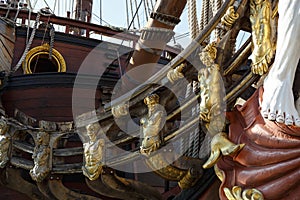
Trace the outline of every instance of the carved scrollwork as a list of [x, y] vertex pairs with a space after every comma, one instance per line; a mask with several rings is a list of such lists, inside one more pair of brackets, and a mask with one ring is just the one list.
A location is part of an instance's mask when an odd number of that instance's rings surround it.
[[32, 157], [34, 161], [34, 165], [33, 169], [30, 170], [30, 174], [32, 179], [38, 182], [42, 182], [48, 175], [50, 171], [49, 163], [50, 153], [50, 145], [49, 147], [50, 140], [50, 136], [47, 132], [41, 131], [40, 130], [37, 134], [36, 139], [36, 143]]
[[235, 12], [234, 7], [235, 6], [230, 6], [227, 10], [225, 15], [222, 17], [221, 22], [224, 25], [229, 28], [231, 28], [231, 27], [239, 17], [239, 14]]
[[228, 188], [224, 188], [224, 192], [228, 200], [264, 200], [264, 196], [263, 195], [259, 190], [255, 189], [256, 188], [242, 190], [242, 188], [238, 186], [234, 186], [231, 190]]

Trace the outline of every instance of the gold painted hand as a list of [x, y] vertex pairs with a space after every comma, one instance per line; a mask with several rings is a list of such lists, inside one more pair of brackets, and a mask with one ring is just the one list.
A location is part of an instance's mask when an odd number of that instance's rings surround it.
[[232, 156], [242, 149], [244, 146], [244, 144], [239, 144], [237, 145], [233, 143], [227, 138], [227, 134], [222, 132], [223, 133], [219, 133], [214, 136], [211, 142], [211, 153], [209, 159], [204, 163], [203, 168], [209, 168], [215, 165], [222, 155], [224, 156], [228, 156], [228, 155]]

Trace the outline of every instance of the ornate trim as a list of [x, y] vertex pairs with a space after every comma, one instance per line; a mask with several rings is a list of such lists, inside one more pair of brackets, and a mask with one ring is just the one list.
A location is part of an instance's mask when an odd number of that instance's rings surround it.
[[248, 189], [243, 190], [242, 188], [238, 186], [234, 186], [231, 190], [228, 188], [224, 188], [224, 192], [228, 200], [247, 200], [251, 199], [260, 200], [264, 200], [264, 197], [262, 193], [258, 190], [254, 188]]
[[145, 27], [146, 28], [141, 29], [141, 33], [140, 38], [141, 40], [162, 41], [169, 42], [174, 35], [175, 34], [174, 31], [168, 29], [162, 28], [157, 28], [153, 27], [149, 28]]
[[151, 54], [153, 54], [159, 56], [161, 55], [163, 51], [159, 49], [160, 50], [158, 50], [151, 48], [147, 47], [146, 45], [142, 44], [143, 43], [139, 40], [136, 44], [136, 45], [135, 49], [138, 51], [143, 50]]
[[227, 10], [225, 15], [222, 17], [221, 22], [224, 25], [229, 28], [231, 28], [231, 27], [239, 17], [239, 16], [238, 12], [237, 14], [234, 8], [234, 6], [230, 6]]
[[[24, 73], [25, 74], [30, 74], [34, 73], [31, 71], [30, 65], [33, 60], [36, 56], [43, 55], [49, 55], [50, 49], [50, 48], [49, 44], [46, 43], [41, 46], [38, 46], [31, 49], [27, 54], [25, 60], [22, 65]], [[53, 48], [52, 51], [52, 57], [55, 61], [57, 64], [57, 72], [66, 72], [66, 63], [63, 57], [60, 53], [60, 52]]]
[[151, 18], [158, 21], [162, 23], [170, 26], [174, 26], [178, 24], [181, 20], [178, 18], [174, 16], [165, 14], [163, 13], [156, 12], [152, 12], [150, 15]]

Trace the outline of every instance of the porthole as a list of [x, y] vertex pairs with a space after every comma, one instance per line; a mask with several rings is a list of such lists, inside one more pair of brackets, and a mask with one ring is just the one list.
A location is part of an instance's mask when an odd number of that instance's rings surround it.
[[46, 43], [46, 44], [32, 48], [27, 54], [24, 62], [23, 63], [23, 69], [25, 74], [39, 73], [52, 72], [66, 72], [66, 65], [65, 61], [63, 57], [57, 50], [53, 48], [52, 51], [52, 59], [49, 59], [49, 52], [50, 48], [49, 44]]

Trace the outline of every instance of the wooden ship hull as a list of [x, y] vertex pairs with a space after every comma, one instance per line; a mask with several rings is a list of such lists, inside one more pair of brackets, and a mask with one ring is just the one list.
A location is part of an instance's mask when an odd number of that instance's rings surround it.
[[[1, 188], [10, 198], [19, 199], [173, 199], [234, 199], [276, 199], [288, 194], [287, 199], [296, 199], [298, 185], [299, 127], [288, 126], [264, 119], [259, 110], [263, 91], [261, 74], [266, 72], [265, 67], [272, 67], [275, 45], [278, 1], [269, 1], [263, 5], [269, 8], [269, 22], [264, 24], [264, 34], [269, 34], [264, 47], [272, 46], [271, 50], [266, 51], [263, 57], [255, 56], [262, 49], [258, 49], [255, 21], [267, 17], [258, 15], [252, 0], [227, 0], [220, 4], [210, 20], [200, 22], [204, 27], [190, 29], [194, 41], [181, 51], [166, 45], [173, 36], [173, 29], [180, 21], [180, 16], [187, 3], [191, 12], [195, 6], [195, 1], [161, 0], [153, 9], [146, 27], [137, 35], [129, 33], [124, 34], [113, 28], [91, 24], [88, 16], [82, 20], [78, 11], [76, 20], [53, 15], [46, 9], [30, 14], [34, 27], [27, 27], [26, 22], [30, 12], [26, 9], [0, 7], [0, 42], [2, 51], [0, 55], [1, 78], [0, 159]], [[132, 43], [134, 48], [121, 44], [90, 38], [91, 33]], [[238, 35], [242, 32], [252, 34], [243, 44], [237, 47]], [[83, 7], [89, 10], [93, 1], [78, 1], [77, 8]], [[53, 26], [64, 26], [65, 33], [54, 31]], [[218, 40], [210, 43], [209, 38], [213, 31]], [[295, 177], [286, 176], [280, 172], [283, 168]], [[251, 180], [252, 175], [260, 172], [259, 180]], [[15, 19], [20, 20], [20, 26], [11, 26]], [[141, 71], [135, 70], [144, 65], [148, 66]], [[267, 170], [273, 176], [269, 177], [262, 170]], [[278, 184], [272, 193], [272, 183]], [[299, 79], [297, 69], [295, 85]], [[237, 105], [242, 101], [247, 103], [242, 106]], [[209, 1], [202, 1], [208, 7]]]

